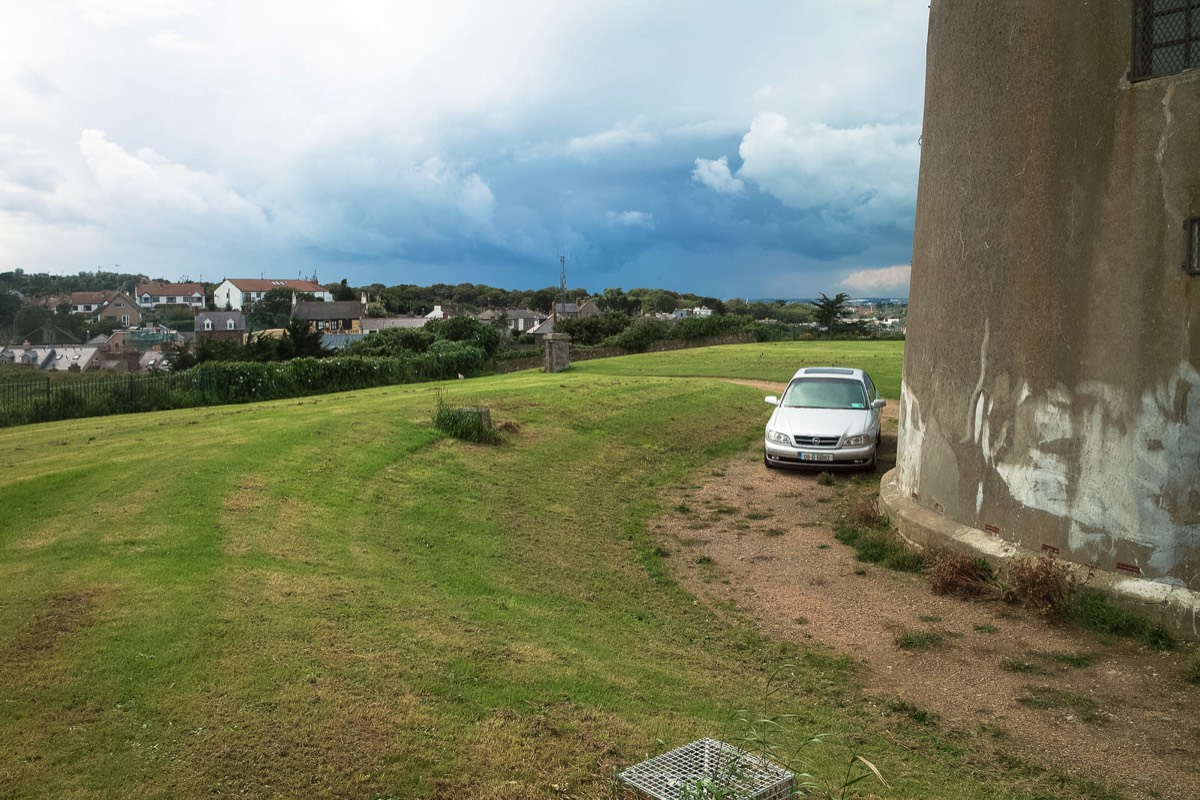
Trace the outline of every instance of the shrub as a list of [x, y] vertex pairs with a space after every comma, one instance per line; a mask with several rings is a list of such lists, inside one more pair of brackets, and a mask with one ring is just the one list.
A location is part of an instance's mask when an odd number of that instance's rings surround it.
[[604, 340], [604, 346], [617, 347], [630, 352], [643, 352], [653, 343], [668, 338], [669, 332], [669, 327], [666, 322], [651, 318], [640, 318], [635, 321], [621, 333]]

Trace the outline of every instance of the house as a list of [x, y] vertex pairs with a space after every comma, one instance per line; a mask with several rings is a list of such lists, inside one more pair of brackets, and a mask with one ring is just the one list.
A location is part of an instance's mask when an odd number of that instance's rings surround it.
[[0, 363], [28, 366], [41, 371], [65, 371], [78, 372], [98, 368], [101, 360], [99, 347], [92, 345], [31, 345], [27, 344], [0, 349]]
[[365, 293], [359, 301], [332, 301], [328, 302], [312, 301], [298, 301], [293, 297], [292, 318], [307, 322], [313, 329], [323, 333], [361, 333], [361, 323], [365, 315], [367, 303]]
[[561, 319], [584, 318], [598, 315], [602, 313], [598, 306], [589, 298], [577, 298], [575, 302], [569, 302], [555, 303], [552, 313]]
[[161, 306], [178, 305], [185, 305], [194, 308], [203, 308], [205, 304], [205, 294], [203, 286], [198, 283], [173, 283], [156, 282], [136, 285], [135, 297], [140, 308], [144, 310], [154, 309]]
[[212, 312], [202, 311], [196, 315], [194, 329], [197, 341], [204, 339], [214, 341], [233, 341], [239, 344], [244, 344], [247, 327], [245, 314], [241, 311], [216, 311]]
[[693, 318], [707, 318], [712, 316], [712, 310], [704, 306], [692, 308], [688, 308], [676, 309], [672, 316], [676, 319]]
[[88, 316], [94, 323], [103, 320], [115, 320], [125, 327], [138, 327], [141, 323], [141, 313], [136, 302], [128, 294], [118, 291], [102, 291], [100, 292], [76, 292], [71, 294], [66, 301], [70, 308], [69, 313]]
[[260, 300], [271, 290], [284, 289], [299, 293], [311, 294], [316, 300], [330, 302], [334, 297], [319, 284], [311, 280], [253, 279], [224, 279], [214, 290], [214, 304], [216, 308], [226, 310], [244, 310], [248, 305]]
[[514, 336], [529, 332], [547, 319], [547, 315], [541, 312], [525, 309], [510, 308], [508, 309], [488, 309], [478, 315], [477, 320], [490, 324], [503, 320], [507, 331]]

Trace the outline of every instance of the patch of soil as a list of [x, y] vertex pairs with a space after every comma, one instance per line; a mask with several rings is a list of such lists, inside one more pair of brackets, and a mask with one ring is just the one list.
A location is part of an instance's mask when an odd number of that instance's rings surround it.
[[[770, 636], [809, 645], [818, 643], [853, 656], [860, 665], [866, 704], [936, 716], [941, 731], [1004, 763], [1031, 764], [1059, 775], [1113, 785], [1127, 797], [1190, 800], [1200, 796], [1200, 688], [1182, 679], [1183, 666], [1196, 652], [1191, 645], [1173, 653], [1150, 652], [1129, 641], [1101, 638], [1087, 631], [1049, 624], [1036, 613], [997, 602], [971, 602], [932, 594], [924, 576], [898, 573], [857, 561], [853, 550], [835, 540], [828, 520], [842, 495], [855, 489], [847, 476], [823, 486], [812, 473], [766, 470], [758, 448], [723, 465], [656, 524], [656, 533], [670, 550], [678, 577], [689, 590], [715, 607], [734, 601]], [[873, 486], [895, 456], [896, 404], [887, 406], [879, 472], [867, 478]], [[897, 642], [906, 644], [926, 642], [929, 649], [903, 649]], [[746, 382], [775, 394], [781, 386]]]

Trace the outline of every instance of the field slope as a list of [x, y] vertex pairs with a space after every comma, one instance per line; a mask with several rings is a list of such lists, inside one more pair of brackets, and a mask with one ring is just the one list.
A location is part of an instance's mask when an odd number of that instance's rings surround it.
[[[856, 698], [851, 660], [771, 643], [693, 600], [669, 576], [669, 555], [648, 537], [644, 525], [696, 471], [753, 446], [765, 417], [760, 391], [723, 382], [654, 376], [687, 373], [784, 380], [796, 365], [798, 344], [710, 351], [717, 367], [690, 353], [683, 368], [674, 354], [586, 364], [558, 376], [531, 372], [437, 386], [398, 387], [270, 403], [83, 420], [0, 430], [0, 795], [7, 797], [606, 797], [611, 770], [699, 736], [746, 737], [737, 709], [795, 712], [779, 746], [794, 745], [810, 734], [853, 732], [860, 746], [887, 766], [895, 797], [933, 797], [922, 785], [954, 782], [961, 756], [891, 752], [884, 733]], [[439, 393], [450, 404], [487, 404], [498, 423], [512, 423], [504, 444], [487, 448], [445, 439], [429, 424]], [[841, 749], [816, 748], [812, 768], [830, 777], [845, 769]], [[980, 786], [972, 797], [1009, 797], [1001, 788]], [[899, 378], [899, 348], [893, 346], [886, 369]]]

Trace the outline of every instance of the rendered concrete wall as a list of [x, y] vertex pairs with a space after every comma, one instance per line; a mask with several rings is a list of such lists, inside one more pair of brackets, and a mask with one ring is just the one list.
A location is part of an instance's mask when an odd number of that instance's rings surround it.
[[544, 335], [545, 353], [544, 368], [547, 373], [556, 373], [570, 368], [569, 351], [569, 344], [570, 338], [568, 334], [558, 333], [552, 333]]
[[1200, 70], [1129, 84], [1132, 12], [1129, 0], [933, 0], [930, 12], [926, 99], [896, 480], [902, 496], [949, 520], [1036, 552], [1055, 548], [1064, 559], [1200, 591], [1200, 281], [1181, 271], [1186, 242], [1183, 220], [1200, 214]]

